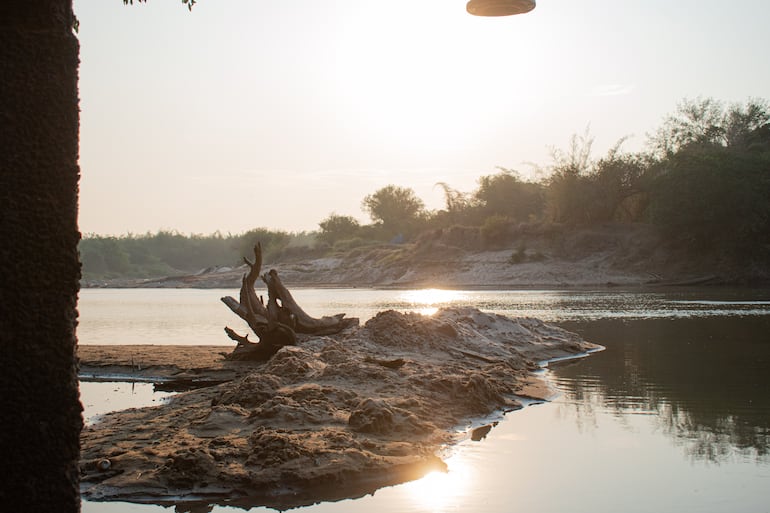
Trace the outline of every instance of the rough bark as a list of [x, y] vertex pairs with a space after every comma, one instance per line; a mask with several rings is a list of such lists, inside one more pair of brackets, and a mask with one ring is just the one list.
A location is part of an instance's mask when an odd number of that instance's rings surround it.
[[3, 270], [0, 287], [3, 312], [0, 316], [0, 409], [4, 413], [0, 435], [0, 509], [10, 511], [80, 511], [78, 468], [79, 438], [82, 422], [76, 370], [75, 333], [77, 295], [80, 270], [77, 253], [78, 153], [78, 105], [77, 90], [78, 42], [72, 32], [72, 0], [3, 0], [0, 4], [0, 184], [0, 265]]
[[340, 314], [330, 317], [314, 318], [308, 314], [298, 305], [289, 291], [281, 281], [276, 271], [272, 270], [261, 277], [268, 289], [268, 301], [266, 306], [262, 298], [258, 296], [254, 287], [262, 265], [261, 245], [257, 243], [254, 247], [254, 262], [244, 259], [250, 271], [243, 277], [239, 296], [240, 302], [229, 296], [221, 298], [225, 305], [248, 324], [252, 331], [259, 339], [258, 343], [250, 341], [247, 336], [241, 336], [229, 327], [224, 328], [228, 337], [237, 342], [236, 349], [226, 357], [235, 360], [254, 360], [263, 361], [269, 359], [283, 346], [296, 344], [296, 333], [325, 335], [337, 333], [348, 327], [358, 325], [358, 318], [345, 319], [345, 314]]
[[263, 280], [267, 285], [269, 291], [272, 291], [271, 297], [281, 301], [282, 310], [289, 313], [292, 317], [295, 325], [295, 331], [299, 333], [322, 335], [334, 334], [350, 326], [354, 326], [358, 323], [358, 319], [344, 319], [346, 314], [342, 313], [334, 316], [325, 316], [321, 318], [314, 318], [307, 314], [296, 302], [289, 291], [284, 285], [275, 270], [271, 270], [263, 276]]

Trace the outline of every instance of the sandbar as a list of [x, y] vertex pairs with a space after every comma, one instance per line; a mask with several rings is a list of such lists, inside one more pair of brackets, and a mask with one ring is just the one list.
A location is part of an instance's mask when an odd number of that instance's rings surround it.
[[81, 491], [86, 500], [119, 500], [170, 505], [181, 502], [284, 509], [366, 495], [382, 487], [415, 479], [430, 471], [446, 469], [442, 458], [451, 447], [495, 416], [522, 407], [522, 398], [546, 400], [555, 392], [535, 373], [543, 361], [585, 354], [598, 348], [578, 335], [533, 318], [512, 318], [463, 307], [442, 309], [430, 316], [389, 310], [333, 336], [300, 336], [298, 345], [285, 347], [266, 363], [226, 361], [227, 346], [80, 346], [80, 379], [136, 379], [189, 387], [162, 405], [110, 413], [83, 429], [81, 440]]

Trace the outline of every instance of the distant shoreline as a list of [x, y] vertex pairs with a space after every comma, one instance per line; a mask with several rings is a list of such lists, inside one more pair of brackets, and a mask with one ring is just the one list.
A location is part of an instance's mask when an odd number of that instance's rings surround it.
[[[664, 245], [653, 229], [646, 225], [610, 226], [579, 230], [559, 237], [540, 234], [523, 235], [508, 247], [483, 250], [454, 246], [439, 239], [430, 239], [409, 243], [360, 248], [326, 257], [263, 264], [264, 270], [276, 268], [286, 286], [324, 288], [376, 288], [389, 289], [434, 288], [475, 290], [558, 289], [621, 287], [697, 286], [703, 285], [752, 286], [770, 285], [770, 266], [742, 264], [711, 255], [695, 258], [687, 252]], [[82, 281], [83, 288], [239, 288], [246, 267], [215, 266], [189, 274], [145, 279], [120, 278]]]

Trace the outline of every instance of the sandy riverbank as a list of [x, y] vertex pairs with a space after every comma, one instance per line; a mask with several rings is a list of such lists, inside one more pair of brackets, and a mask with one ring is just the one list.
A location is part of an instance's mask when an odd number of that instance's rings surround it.
[[[664, 244], [657, 232], [648, 225], [610, 224], [582, 229], [553, 226], [551, 230], [522, 229], [515, 240], [504, 247], [484, 249], [485, 245], [459, 229], [442, 231], [410, 243], [367, 246], [321, 258], [265, 263], [265, 269], [275, 268], [288, 287], [372, 287], [465, 289], [492, 288], [496, 289], [597, 287], [616, 286], [626, 287], [718, 283], [745, 284], [767, 283], [767, 267], [733, 266], [706, 256], [698, 258]], [[215, 266], [192, 273], [153, 279], [86, 280], [84, 287], [214, 288], [239, 288], [245, 267]]]
[[597, 347], [562, 329], [534, 319], [513, 319], [468, 308], [451, 308], [428, 317], [412, 313], [382, 312], [365, 324], [332, 337], [302, 337], [298, 346], [284, 348], [264, 365], [225, 361], [219, 353], [229, 348], [162, 346], [82, 346], [79, 350], [83, 377], [115, 375], [186, 380], [213, 380], [221, 383], [181, 393], [164, 405], [113, 413], [83, 430], [81, 472], [83, 496], [91, 500], [124, 500], [165, 503], [180, 499], [285, 509], [325, 500], [336, 500], [370, 493], [380, 487], [416, 478], [429, 470], [445, 468], [440, 458], [445, 449], [469, 434], [468, 429], [495, 413], [519, 408], [521, 396], [546, 399], [553, 393], [533, 372], [543, 360], [581, 354]]

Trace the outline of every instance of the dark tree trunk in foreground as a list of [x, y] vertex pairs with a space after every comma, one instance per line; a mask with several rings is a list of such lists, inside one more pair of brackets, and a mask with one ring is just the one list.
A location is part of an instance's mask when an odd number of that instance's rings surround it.
[[0, 299], [3, 308], [0, 317], [0, 410], [3, 414], [0, 429], [0, 511], [80, 511], [78, 484], [79, 437], [82, 421], [77, 385], [75, 341], [76, 305], [79, 278], [77, 213], [78, 191], [78, 105], [77, 90], [78, 42], [72, 31], [73, 18], [71, 0], [1, 0], [0, 5], [0, 270]]
[[263, 361], [269, 359], [283, 346], [297, 344], [296, 334], [327, 335], [337, 333], [348, 327], [358, 325], [358, 319], [354, 318], [345, 319], [345, 313], [329, 317], [313, 318], [300, 307], [280, 279], [276, 271], [272, 270], [261, 277], [268, 289], [268, 301], [265, 305], [262, 297], [257, 296], [254, 286], [261, 270], [262, 260], [261, 247], [258, 243], [254, 248], [254, 262], [244, 259], [250, 270], [242, 279], [239, 301], [229, 296], [221, 298], [223, 302], [237, 315], [245, 321], [259, 339], [256, 343], [248, 340], [248, 336], [241, 336], [227, 326], [225, 330], [227, 335], [238, 344], [228, 358], [235, 360], [252, 360]]

